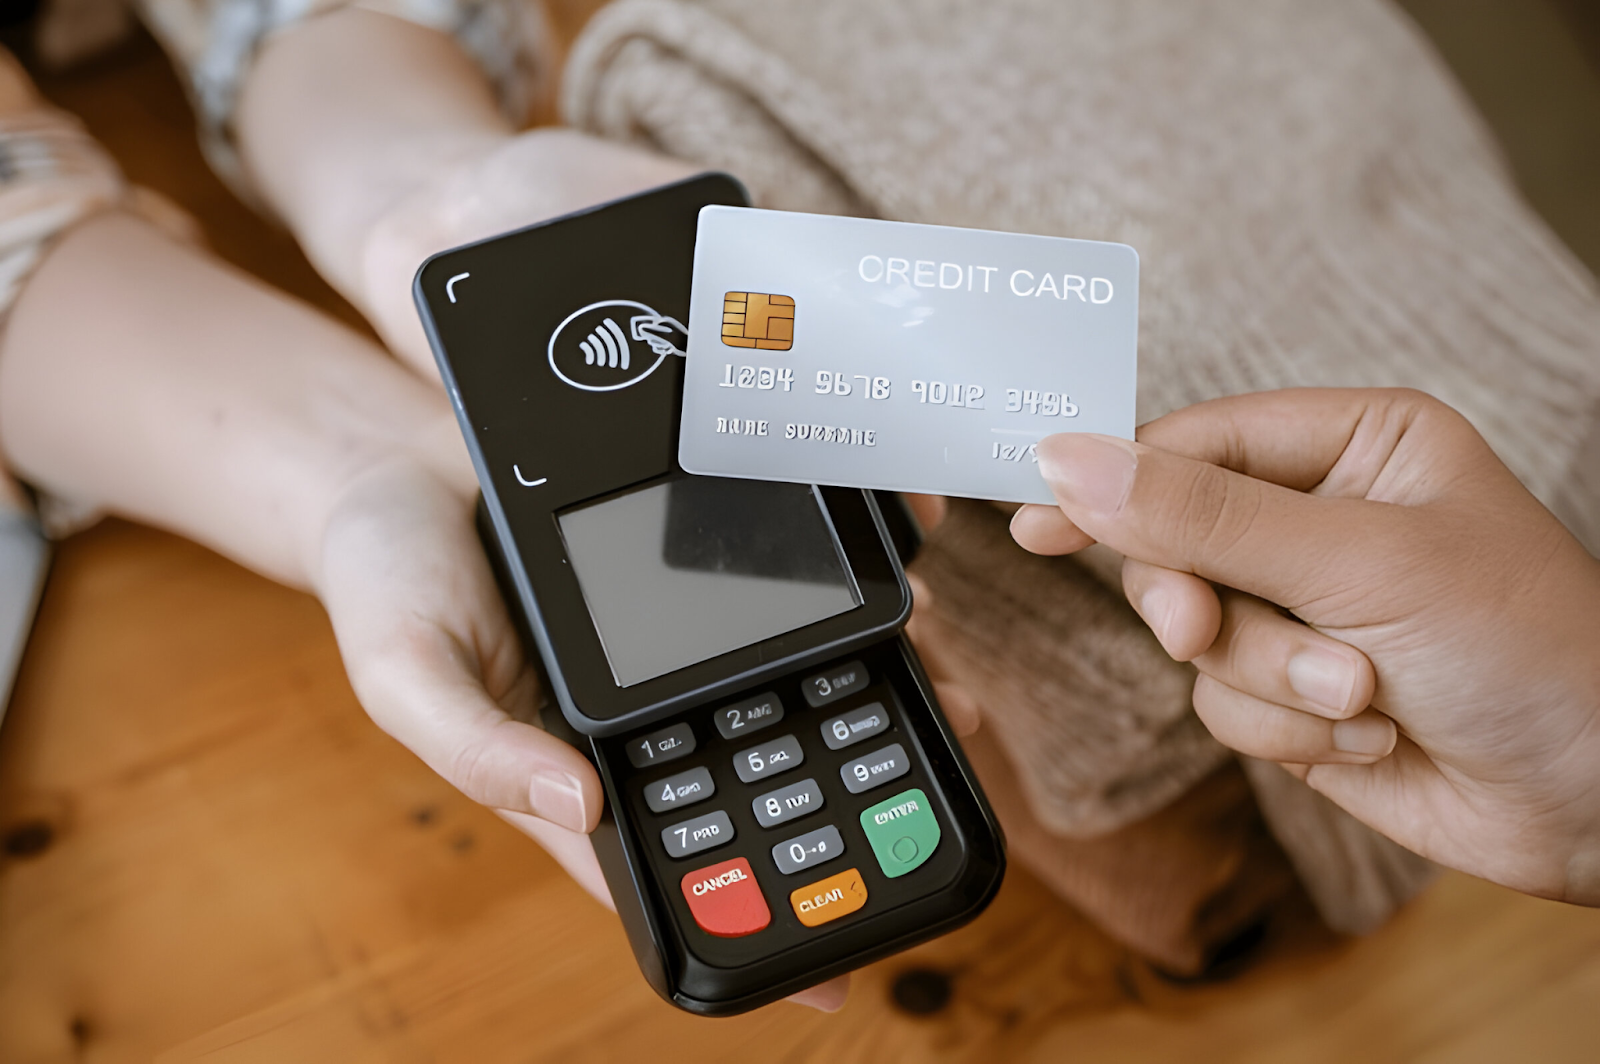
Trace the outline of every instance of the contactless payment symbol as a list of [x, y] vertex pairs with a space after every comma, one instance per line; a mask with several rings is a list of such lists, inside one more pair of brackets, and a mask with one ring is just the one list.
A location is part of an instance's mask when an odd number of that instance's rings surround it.
[[726, 292], [724, 299], [722, 341], [726, 346], [781, 351], [791, 350], [793, 341], [793, 330], [796, 307], [794, 299], [786, 295], [750, 292]]
[[629, 300], [608, 300], [592, 303], [568, 315], [553, 332], [548, 344], [548, 360], [554, 374], [573, 387], [587, 391], [605, 392], [626, 388], [651, 375], [668, 355], [685, 356], [686, 328], [682, 323], [642, 303]]

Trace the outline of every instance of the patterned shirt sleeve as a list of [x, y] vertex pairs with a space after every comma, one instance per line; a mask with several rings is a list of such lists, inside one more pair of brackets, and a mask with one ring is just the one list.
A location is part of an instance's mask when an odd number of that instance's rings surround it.
[[[73, 117], [44, 103], [12, 55], [0, 47], [0, 326], [28, 279], [58, 237], [77, 222], [113, 207], [137, 214], [179, 239], [198, 240], [198, 229], [184, 212], [150, 191], [128, 185], [115, 162]], [[46, 533], [63, 536], [98, 519], [98, 512], [73, 500], [41, 494], [36, 497], [37, 516]], [[0, 513], [17, 513], [31, 508], [28, 493], [0, 467]]]
[[27, 77], [10, 54], [0, 49], [0, 313], [8, 310], [26, 279], [42, 257], [52, 238], [80, 219], [122, 201], [129, 191], [118, 167], [72, 116], [41, 103]]

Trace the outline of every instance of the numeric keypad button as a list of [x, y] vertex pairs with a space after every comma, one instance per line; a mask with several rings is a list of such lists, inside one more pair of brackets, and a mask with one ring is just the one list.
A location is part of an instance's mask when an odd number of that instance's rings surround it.
[[808, 815], [821, 809], [826, 802], [814, 778], [806, 780], [768, 792], [752, 800], [752, 811], [763, 828], [770, 828], [794, 819]]
[[832, 750], [839, 750], [881, 733], [889, 727], [888, 715], [882, 703], [874, 702], [831, 719], [821, 724], [821, 733], [827, 747]]
[[806, 927], [817, 927], [860, 910], [867, 903], [868, 893], [858, 869], [852, 868], [792, 891], [789, 897], [790, 904], [799, 921]]
[[735, 835], [734, 828], [726, 811], [720, 810], [675, 824], [662, 830], [661, 837], [668, 855], [673, 858], [681, 858], [718, 847], [732, 841]]
[[772, 846], [772, 855], [774, 862], [781, 873], [791, 875], [841, 856], [845, 849], [843, 840], [836, 826], [828, 825]]
[[855, 660], [803, 679], [800, 686], [804, 697], [812, 708], [823, 706], [862, 689], [867, 685], [869, 677], [863, 662]]
[[784, 736], [737, 753], [733, 758], [733, 764], [740, 781], [750, 783], [799, 767], [804, 761], [804, 753], [797, 738], [793, 734]]
[[678, 723], [643, 736], [629, 740], [627, 746], [628, 757], [634, 767], [643, 768], [672, 761], [692, 753], [697, 746], [692, 728], [686, 723]]
[[747, 859], [740, 857], [695, 870], [685, 875], [680, 882], [682, 892], [697, 925], [706, 932], [721, 937], [740, 937], [761, 931], [771, 923], [770, 911]]
[[736, 739], [781, 721], [784, 715], [783, 706], [775, 692], [766, 693], [718, 709], [712, 714], [717, 728], [724, 739]]
[[925, 793], [920, 788], [911, 788], [865, 810], [860, 815], [860, 822], [883, 872], [888, 878], [897, 878], [922, 866], [935, 852], [941, 840], [942, 831]]
[[847, 763], [840, 768], [841, 779], [851, 793], [858, 794], [903, 776], [909, 772], [909, 760], [902, 746], [895, 743]]
[[687, 806], [712, 797], [715, 793], [715, 784], [708, 770], [702, 766], [644, 785], [643, 792], [651, 812], [661, 813], [669, 809]]

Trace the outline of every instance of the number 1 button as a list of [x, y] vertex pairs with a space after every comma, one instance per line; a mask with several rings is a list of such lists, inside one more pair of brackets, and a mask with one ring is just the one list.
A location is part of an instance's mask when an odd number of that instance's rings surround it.
[[628, 741], [627, 750], [629, 759], [634, 767], [641, 768], [674, 760], [693, 752], [696, 746], [693, 731], [687, 723], [679, 723]]

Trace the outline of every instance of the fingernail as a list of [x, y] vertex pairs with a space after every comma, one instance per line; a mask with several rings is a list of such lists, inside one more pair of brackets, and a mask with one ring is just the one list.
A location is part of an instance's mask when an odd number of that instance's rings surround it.
[[1042, 440], [1037, 450], [1041, 473], [1063, 504], [1102, 513], [1116, 513], [1124, 504], [1132, 487], [1137, 460], [1132, 444], [1112, 438], [1083, 434], [1062, 434]]
[[567, 829], [581, 832], [586, 829], [588, 821], [582, 787], [573, 777], [561, 772], [534, 772], [529, 787], [530, 800], [534, 813], [544, 819]]
[[1375, 711], [1364, 713], [1355, 718], [1336, 722], [1332, 730], [1332, 737], [1335, 750], [1345, 753], [1378, 758], [1385, 756], [1391, 752], [1397, 740], [1397, 729], [1392, 720]]
[[1146, 624], [1164, 645], [1170, 628], [1175, 605], [1172, 595], [1163, 587], [1157, 586], [1146, 591], [1140, 600], [1139, 611]]
[[1307, 701], [1332, 713], [1341, 713], [1346, 709], [1355, 680], [1354, 671], [1345, 657], [1319, 647], [1302, 649], [1290, 658], [1286, 668], [1289, 685], [1294, 692]]

